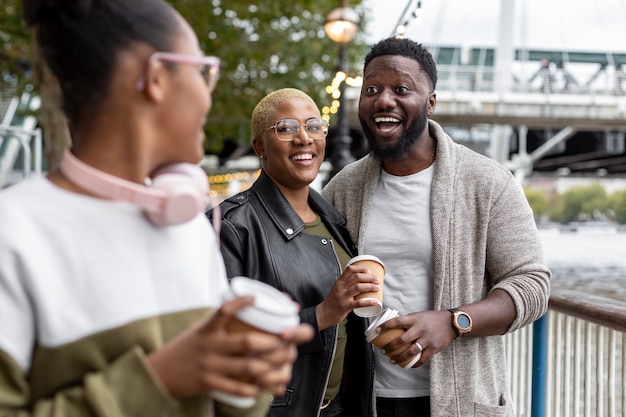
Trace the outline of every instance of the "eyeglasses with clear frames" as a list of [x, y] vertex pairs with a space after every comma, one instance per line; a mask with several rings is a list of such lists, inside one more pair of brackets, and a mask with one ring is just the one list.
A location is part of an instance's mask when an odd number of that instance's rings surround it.
[[[201, 73], [207, 85], [207, 89], [212, 93], [216, 85], [219, 75], [221, 60], [214, 56], [197, 56], [174, 53], [166, 52], [155, 52], [149, 57], [147, 67], [156, 61], [160, 60], [180, 64], [185, 64], [198, 66]], [[137, 90], [141, 90], [145, 87], [146, 75], [145, 72], [138, 80], [136, 86]]]
[[273, 125], [267, 128], [266, 130], [273, 129], [275, 130], [276, 136], [280, 141], [293, 141], [299, 134], [301, 125], [303, 126], [311, 139], [318, 140], [324, 139], [328, 133], [329, 125], [327, 120], [319, 118], [312, 118], [307, 120], [305, 124], [300, 124], [296, 119], [285, 119], [279, 120]]

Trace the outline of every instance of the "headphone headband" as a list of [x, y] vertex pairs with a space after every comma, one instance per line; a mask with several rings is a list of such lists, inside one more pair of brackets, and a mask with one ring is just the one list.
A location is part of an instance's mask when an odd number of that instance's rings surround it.
[[126, 201], [139, 206], [148, 211], [156, 211], [162, 206], [166, 197], [166, 193], [162, 191], [138, 184], [107, 173], [97, 169], [83, 162], [74, 156], [69, 149], [67, 149], [60, 164], [60, 168], [64, 175], [74, 184], [101, 197], [116, 200]]
[[208, 201], [208, 181], [206, 175], [202, 169], [196, 165], [186, 163], [172, 164], [161, 169], [153, 176], [151, 186], [142, 185], [120, 178], [97, 169], [79, 160], [67, 149], [60, 164], [60, 168], [64, 175], [74, 184], [100, 197], [109, 199], [126, 201], [142, 208], [152, 223], [158, 226], [164, 226], [178, 224], [188, 221], [203, 211]]

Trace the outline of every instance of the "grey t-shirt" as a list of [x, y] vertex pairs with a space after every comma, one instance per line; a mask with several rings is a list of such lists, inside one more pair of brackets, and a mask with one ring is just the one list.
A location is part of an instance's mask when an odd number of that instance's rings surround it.
[[[431, 219], [430, 206], [431, 186], [434, 172], [434, 164], [428, 168], [415, 174], [404, 176], [394, 176], [383, 171], [380, 177], [373, 203], [367, 228], [364, 233], [364, 254], [374, 255], [380, 258], [386, 266], [383, 306], [398, 310], [401, 315], [433, 309], [433, 260]], [[429, 364], [417, 368], [405, 369], [396, 364], [391, 364], [388, 357], [375, 348], [376, 376], [375, 385], [376, 395], [380, 397], [401, 398], [429, 396]]]

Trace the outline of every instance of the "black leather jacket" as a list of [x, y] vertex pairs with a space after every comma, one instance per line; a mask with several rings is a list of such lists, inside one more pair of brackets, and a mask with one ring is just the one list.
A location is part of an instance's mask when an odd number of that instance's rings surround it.
[[[325, 298], [342, 271], [331, 243], [324, 239], [305, 233], [304, 223], [269, 177], [262, 172], [251, 188], [228, 199], [220, 205], [223, 219], [221, 229], [221, 248], [229, 278], [240, 275], [260, 280], [288, 293], [301, 307], [300, 317], [302, 322], [310, 323], [316, 331], [314, 339], [299, 348], [299, 357], [294, 365], [293, 376], [285, 396], [274, 399], [268, 416], [318, 417], [335, 350], [337, 325], [319, 332], [314, 307]], [[373, 377], [373, 358], [372, 349], [363, 336], [367, 321], [351, 313], [348, 317], [347, 331], [348, 335], [341, 393], [346, 411], [344, 416], [367, 417], [372, 415]], [[345, 226], [345, 219], [318, 193], [310, 189], [309, 203], [313, 210], [318, 214], [333, 237], [350, 256], [356, 256], [356, 248]], [[211, 219], [210, 210], [206, 215]]]

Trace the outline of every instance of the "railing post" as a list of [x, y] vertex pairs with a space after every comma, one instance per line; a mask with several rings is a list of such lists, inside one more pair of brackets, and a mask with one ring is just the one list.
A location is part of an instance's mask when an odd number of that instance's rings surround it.
[[545, 417], [546, 397], [547, 358], [547, 342], [548, 336], [547, 327], [547, 313], [533, 323], [533, 356], [532, 387], [531, 410], [531, 417]]

